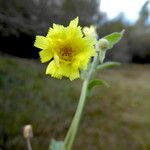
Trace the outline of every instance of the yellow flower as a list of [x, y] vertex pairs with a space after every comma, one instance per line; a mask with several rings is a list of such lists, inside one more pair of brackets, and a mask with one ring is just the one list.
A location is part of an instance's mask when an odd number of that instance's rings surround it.
[[46, 74], [50, 74], [53, 78], [54, 77], [61, 79], [64, 75], [64, 77], [68, 77], [71, 80], [73, 80], [80, 77], [80, 70], [85, 69], [86, 69], [91, 57], [95, 55], [95, 47], [94, 49], [95, 40], [92, 39], [87, 36], [83, 37], [83, 34], [80, 26], [78, 26], [78, 16], [77, 18], [71, 21], [69, 25], [70, 26], [65, 27], [61, 25], [53, 24], [53, 28], [50, 28], [48, 33], [46, 37], [42, 36], [36, 36], [36, 40], [34, 44], [34, 46], [38, 47], [38, 48], [42, 49], [39, 53], [41, 60], [42, 63], [49, 61], [50, 61], [49, 65], [48, 65], [46, 70]]

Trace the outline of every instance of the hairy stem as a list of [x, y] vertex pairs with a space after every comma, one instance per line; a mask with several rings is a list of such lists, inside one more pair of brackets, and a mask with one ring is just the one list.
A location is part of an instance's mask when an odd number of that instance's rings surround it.
[[31, 141], [30, 143], [30, 138], [28, 138], [26, 139], [27, 145], [28, 150], [32, 150]]
[[62, 149], [63, 150], [71, 150], [74, 140], [76, 136], [79, 125], [81, 118], [84, 106], [85, 105], [87, 92], [88, 84], [93, 72], [94, 72], [95, 68], [95, 67], [97, 64], [97, 56], [98, 58], [97, 54], [94, 58], [90, 68], [88, 71], [88, 73], [83, 83], [82, 89], [78, 105], [77, 109], [71, 124], [65, 139], [64, 142]]

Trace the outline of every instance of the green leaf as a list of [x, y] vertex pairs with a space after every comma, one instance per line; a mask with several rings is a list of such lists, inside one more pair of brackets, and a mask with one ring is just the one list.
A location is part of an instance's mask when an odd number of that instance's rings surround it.
[[50, 144], [49, 149], [50, 150], [61, 150], [63, 145], [63, 141], [57, 141], [53, 139], [52, 140]]
[[96, 69], [99, 70], [103, 70], [103, 69], [115, 67], [120, 66], [120, 63], [118, 62], [108, 62], [98, 65]]
[[108, 49], [111, 49], [114, 45], [120, 41], [123, 36], [123, 35], [125, 31], [126, 30], [122, 30], [120, 33], [118, 32], [113, 33], [102, 38], [109, 40], [107, 41], [109, 41], [109, 45]]
[[88, 92], [87, 90], [87, 96], [91, 96], [92, 89], [96, 86], [99, 85], [106, 85], [104, 86], [109, 87], [108, 83], [106, 81], [102, 80], [92, 80], [88, 85], [88, 90], [87, 88]]

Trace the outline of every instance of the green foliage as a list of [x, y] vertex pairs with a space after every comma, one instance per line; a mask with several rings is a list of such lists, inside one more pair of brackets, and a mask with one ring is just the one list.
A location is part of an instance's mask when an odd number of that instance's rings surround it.
[[118, 16], [116, 19], [115, 19], [111, 21], [105, 22], [102, 26], [98, 27], [97, 31], [99, 35], [99, 37], [103, 38], [106, 35], [111, 33], [115, 31], [119, 33], [122, 29], [125, 29], [126, 30], [126, 34], [124, 34], [123, 40], [120, 41], [119, 44], [114, 45], [112, 49], [109, 53], [109, 54], [106, 55], [106, 60], [109, 61], [116, 60], [114, 61], [125, 62], [130, 62], [132, 58], [132, 56], [130, 46], [130, 42], [129, 42], [130, 40], [128, 36], [129, 31], [128, 27], [129, 27], [124, 20], [124, 19], [123, 15]]
[[[109, 87], [109, 85], [105, 80], [101, 80], [97, 79], [99, 80], [91, 80], [88, 85], [87, 92], [87, 96], [91, 96], [92, 94], [92, 90], [95, 86], [99, 85], [103, 85], [107, 87]], [[120, 65], [120, 63], [116, 62], [108, 62], [100, 64], [96, 67], [97, 72], [98, 71], [101, 71], [108, 68], [116, 67]]]
[[[104, 49], [101, 49], [101, 45], [98, 47], [100, 47], [99, 58], [101, 63], [103, 63], [104, 59], [105, 59], [106, 51], [112, 48], [113, 48], [113, 46], [119, 42], [123, 36], [124, 32], [124, 30], [120, 32], [121, 33], [117, 32], [113, 33], [102, 38], [102, 39], [106, 39], [108, 41], [108, 45], [106, 49], [102, 50]], [[104, 42], [106, 41], [102, 41], [100, 44], [103, 42]], [[100, 38], [99, 43], [101, 40]]]
[[124, 32], [124, 30], [122, 31], [119, 33], [120, 32], [113, 33], [104, 37], [104, 39], [107, 39], [109, 43], [109, 45], [108, 49], [114, 48], [112, 47], [119, 42], [123, 36]]
[[99, 70], [108, 69], [106, 68], [111, 68], [115, 67], [120, 66], [120, 63], [118, 62], [105, 62], [105, 63], [98, 65], [96, 69]]
[[89, 85], [88, 86], [88, 90], [87, 88], [88, 92], [87, 90], [87, 96], [91, 96], [92, 90], [95, 86], [99, 85], [103, 85], [107, 87], [109, 87], [108, 83], [104, 80], [101, 80], [97, 79], [99, 80], [94, 80], [90, 81]]

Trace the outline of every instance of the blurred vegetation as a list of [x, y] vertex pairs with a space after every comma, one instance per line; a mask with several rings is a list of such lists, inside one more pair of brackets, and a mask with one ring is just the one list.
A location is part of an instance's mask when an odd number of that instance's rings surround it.
[[26, 58], [33, 58], [38, 57], [37, 51], [33, 46], [34, 41], [36, 35], [46, 35], [48, 28], [51, 27], [53, 23], [56, 23], [66, 25], [70, 22], [69, 21], [79, 15], [81, 26], [88, 26], [92, 24], [96, 25], [99, 36], [102, 37], [107, 34], [108, 34], [126, 29], [125, 36], [119, 44], [115, 46], [113, 50], [107, 55], [107, 60], [117, 60], [126, 63], [130, 62], [141, 63], [150, 63], [150, 26], [149, 17], [150, 19], [149, 1], [143, 2], [143, 5], [139, 14], [139, 17], [137, 21], [134, 25], [130, 25], [126, 19], [125, 20], [124, 14], [119, 14], [116, 18], [112, 20], [108, 20], [105, 12], [100, 12], [100, 0], [20, 0], [0, 0], [0, 34], [1, 46], [0, 51], [14, 55]]
[[[22, 136], [22, 129], [25, 124], [33, 124], [34, 133], [34, 137], [32, 140], [33, 149], [40, 150], [47, 150], [49, 143], [52, 138], [63, 140], [69, 126], [77, 105], [81, 87], [81, 81], [77, 80], [72, 82], [66, 79], [62, 80], [57, 80], [44, 75], [45, 65], [40, 64], [34, 60], [30, 60], [1, 55], [0, 58], [0, 132], [0, 150], [16, 150], [25, 149], [26, 146], [24, 138]], [[96, 76], [107, 80], [110, 85], [110, 88], [102, 87], [98, 87], [94, 90], [93, 95], [87, 102], [77, 139], [76, 140], [74, 149], [91, 150], [128, 150], [150, 150], [150, 133], [149, 135], [150, 127], [150, 122], [149, 118], [150, 108], [150, 100], [149, 102], [150, 94], [150, 78], [149, 76], [150, 72], [149, 65], [123, 65], [119, 68], [106, 70], [96, 75]]]
[[99, 0], [75, 0], [77, 1], [71, 0], [20, 0], [0, 0], [0, 31], [2, 35], [7, 36], [14, 35], [18, 36], [23, 33], [32, 36], [38, 34], [42, 34], [47, 33], [48, 28], [54, 23], [68, 24], [69, 21], [74, 18], [78, 16], [82, 19], [80, 19], [82, 25], [84, 24], [88, 25], [95, 24], [100, 17], [99, 6]]
[[35, 39], [35, 35], [45, 35], [47, 32], [49, 27], [51, 27], [53, 23], [57, 23], [67, 25], [70, 20], [78, 16], [80, 17], [80, 21], [82, 25], [86, 25], [95, 24], [101, 17], [99, 10], [99, 0], [75, 0], [77, 1], [71, 0], [20, 0], [0, 0], [0, 29], [1, 51], [18, 56], [28, 58], [38, 57], [37, 52], [33, 46], [34, 41]]
[[142, 7], [141, 6], [141, 11], [140, 11], [138, 20], [137, 21], [134, 25], [130, 25], [125, 18], [123, 13], [119, 14], [114, 20], [107, 22], [106, 22], [101, 26], [98, 29], [99, 36], [102, 37], [115, 31], [120, 31], [125, 28], [125, 32], [124, 37], [119, 44], [115, 46], [111, 52], [109, 53], [108, 58], [110, 60], [117, 60], [121, 62], [125, 62], [144, 63], [150, 63], [150, 42], [149, 44], [150, 38], [150, 24], [149, 20], [150, 18], [149, 1], [146, 1]]

